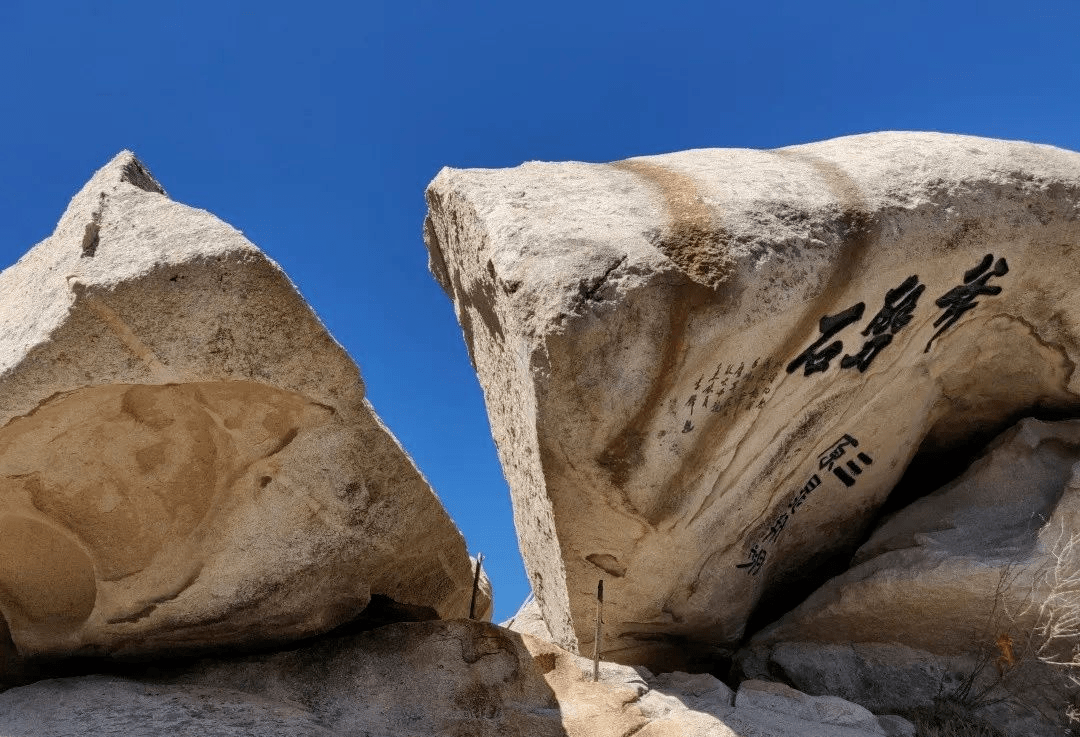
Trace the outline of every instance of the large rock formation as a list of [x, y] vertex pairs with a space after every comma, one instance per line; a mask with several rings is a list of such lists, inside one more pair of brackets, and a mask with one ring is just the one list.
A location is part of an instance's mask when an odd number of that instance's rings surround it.
[[1077, 581], [1080, 557], [1080, 421], [1048, 423], [1027, 418], [995, 440], [983, 455], [958, 479], [890, 516], [857, 551], [850, 569], [829, 581], [783, 618], [756, 634], [740, 657], [744, 673], [777, 675], [807, 692], [836, 694], [875, 709], [931, 707], [935, 699], [954, 697], [971, 676], [986, 694], [977, 704], [995, 723], [1012, 725], [1008, 731], [1014, 735], [1060, 734], [1074, 684], [1067, 683], [1067, 670], [1049, 667], [1038, 659], [1072, 661], [1080, 636], [1075, 625], [1080, 603]]
[[832, 697], [812, 697], [781, 685], [752, 681], [742, 684], [737, 694], [712, 676], [675, 673], [653, 678], [647, 671], [605, 664], [599, 682], [591, 682], [591, 663], [547, 643], [478, 621], [402, 623], [354, 636], [331, 638], [294, 651], [158, 670], [156, 675], [99, 675], [43, 681], [0, 694], [0, 732], [7, 737], [68, 737], [113, 734], [137, 736], [274, 735], [377, 735], [381, 737], [757, 737], [912, 737], [913, 725], [894, 716], [878, 717], [854, 704]]
[[327, 332], [280, 269], [237, 231], [204, 211], [173, 203], [141, 164], [126, 151], [97, 173], [72, 201], [53, 234], [0, 275], [0, 608], [13, 646], [19, 655], [130, 654], [280, 641], [328, 629], [361, 613], [373, 595], [444, 618], [467, 615], [473, 576], [464, 541], [419, 472], [367, 403], [357, 366]]
[[600, 165], [530, 163], [512, 170], [443, 170], [429, 187], [425, 234], [432, 272], [451, 296], [484, 391], [493, 432], [514, 499], [515, 520], [527, 569], [547, 625], [559, 644], [591, 652], [596, 579], [607, 580], [604, 653], [619, 662], [673, 665], [691, 642], [724, 645], [740, 641], [752, 612], [804, 585], [814, 569], [851, 553], [910, 464], [915, 485], [933, 489], [970, 451], [1026, 412], [1073, 412], [1079, 407], [1080, 295], [1074, 284], [1080, 261], [1080, 154], [1038, 145], [949, 135], [884, 133], [767, 151], [699, 150]]

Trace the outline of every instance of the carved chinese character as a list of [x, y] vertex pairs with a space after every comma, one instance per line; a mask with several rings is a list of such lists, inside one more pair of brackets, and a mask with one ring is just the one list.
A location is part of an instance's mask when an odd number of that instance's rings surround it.
[[767, 550], [761, 548], [758, 544], [754, 544], [749, 552], [749, 558], [747, 562], [741, 564], [737, 564], [736, 567], [741, 569], [743, 568], [747, 569], [747, 573], [751, 575], [756, 575], [760, 570], [764, 564], [767, 554]]
[[826, 470], [833, 470], [835, 462], [844, 456], [846, 447], [858, 448], [859, 442], [849, 434], [844, 434], [841, 439], [832, 444], [828, 449], [819, 455], [819, 469]]
[[846, 355], [841, 359], [841, 368], [847, 368], [857, 367], [860, 372], [865, 372], [876, 355], [892, 342], [893, 335], [889, 333], [883, 333], [874, 336], [864, 344], [859, 353], [854, 356]]
[[811, 478], [796, 495], [788, 507], [793, 515], [803, 503], [810, 493], [820, 485], [821, 481], [819, 475], [815, 473]]
[[778, 536], [785, 526], [789, 518], [788, 513], [782, 513], [774, 522], [768, 533], [764, 538], [764, 542], [768, 542], [776, 540]]
[[802, 366], [804, 369], [804, 377], [828, 369], [830, 361], [838, 355], [843, 349], [843, 343], [838, 340], [825, 345], [834, 335], [846, 327], [861, 319], [866, 305], [861, 302], [835, 315], [826, 315], [819, 319], [819, 330], [822, 334], [820, 338], [787, 365], [786, 370], [789, 375]]
[[934, 327], [941, 326], [928, 342], [923, 352], [928, 352], [934, 340], [959, 320], [961, 316], [978, 305], [974, 298], [984, 295], [997, 295], [1002, 291], [1002, 287], [987, 284], [990, 278], [1004, 276], [1009, 270], [1005, 258], [1000, 258], [994, 263], [993, 254], [986, 254], [979, 265], [964, 273], [964, 284], [953, 288], [937, 299], [934, 303], [945, 311], [933, 323]]
[[[855, 477], [862, 473], [862, 467], [854, 459], [850, 459], [845, 462], [845, 467], [838, 466], [832, 469], [833, 474], [845, 484], [849, 488], [855, 484]], [[864, 452], [859, 452], [856, 457], [860, 461], [865, 465], [872, 465], [873, 459]]]
[[887, 292], [883, 306], [862, 332], [863, 337], [873, 335], [856, 355], [845, 355], [841, 361], [841, 368], [857, 367], [860, 372], [865, 372], [877, 354], [892, 342], [893, 336], [909, 323], [918, 300], [926, 286], [920, 283], [917, 275], [911, 275], [900, 286]]
[[[846, 453], [847, 448], [857, 448], [859, 444], [857, 440], [846, 433], [843, 437], [819, 455], [819, 468], [823, 470], [829, 470], [849, 488], [855, 484], [855, 477], [861, 474], [863, 469], [854, 459], [847, 460], [843, 466], [836, 464]], [[871, 457], [863, 452], [859, 452], [856, 457], [864, 465], [872, 465], [873, 461]]]

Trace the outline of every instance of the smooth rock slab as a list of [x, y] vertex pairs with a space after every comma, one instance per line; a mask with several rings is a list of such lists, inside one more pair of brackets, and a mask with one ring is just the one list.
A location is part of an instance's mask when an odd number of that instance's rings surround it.
[[[462, 537], [419, 472], [367, 403], [358, 369], [319, 321], [279, 267], [234, 229], [209, 214], [171, 201], [142, 165], [126, 151], [97, 173], [72, 201], [53, 234], [0, 274], [0, 608], [18, 656], [133, 655], [281, 641], [327, 630], [359, 614], [374, 594], [444, 617], [467, 615], [473, 569]], [[483, 594], [480, 611], [489, 610], [490, 596]]]
[[694, 649], [705, 656], [738, 642], [758, 604], [786, 595], [818, 567], [851, 552], [918, 451], [931, 473], [973, 442], [983, 442], [1026, 411], [1077, 411], [1080, 302], [1074, 276], [1080, 266], [1080, 155], [1048, 146], [937, 134], [881, 133], [767, 151], [710, 149], [631, 159], [611, 164], [531, 163], [509, 170], [443, 170], [429, 186], [425, 232], [432, 272], [452, 299], [482, 386], [501, 460], [511, 489], [520, 544], [535, 595], [554, 639], [569, 648], [591, 653], [597, 578], [606, 580], [604, 652], [614, 660], [671, 668]]
[[[783, 684], [753, 680], [741, 683], [735, 701], [734, 721], [736, 728], [764, 722], [785, 720], [789, 722], [780, 733], [819, 734], [823, 737], [853, 737], [857, 734], [878, 734], [884, 737], [914, 737], [914, 727], [904, 720], [893, 717], [884, 720], [858, 705], [833, 696], [810, 696]], [[752, 735], [756, 730], [744, 727]]]

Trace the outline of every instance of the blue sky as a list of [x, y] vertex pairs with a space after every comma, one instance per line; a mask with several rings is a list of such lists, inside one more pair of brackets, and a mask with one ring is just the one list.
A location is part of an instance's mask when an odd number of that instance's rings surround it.
[[331, 2], [127, 1], [63, 2], [0, 0], [0, 265], [7, 266], [50, 231], [69, 199], [95, 170], [124, 147], [136, 151], [177, 201], [210, 210], [239, 229], [283, 266], [332, 332], [361, 365], [371, 401], [432, 483], [475, 552], [484, 551], [496, 589], [497, 620], [511, 615], [528, 591], [514, 536], [507, 488], [494, 450], [481, 397], [450, 303], [428, 273], [421, 233], [424, 188], [441, 167], [504, 167], [530, 160], [604, 161], [696, 147], [774, 147], [875, 130], [932, 130], [1031, 140], [1080, 150], [1080, 1], [1044, 0], [1034, 3], [957, 1], [679, 2]]

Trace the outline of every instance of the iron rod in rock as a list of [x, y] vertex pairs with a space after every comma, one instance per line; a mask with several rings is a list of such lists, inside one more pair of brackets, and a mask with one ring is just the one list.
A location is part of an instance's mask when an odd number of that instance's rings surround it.
[[597, 593], [597, 604], [595, 628], [593, 664], [593, 681], [597, 683], [599, 674], [599, 662], [602, 630], [603, 592], [603, 580], [598, 580]]

